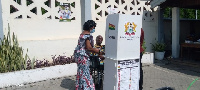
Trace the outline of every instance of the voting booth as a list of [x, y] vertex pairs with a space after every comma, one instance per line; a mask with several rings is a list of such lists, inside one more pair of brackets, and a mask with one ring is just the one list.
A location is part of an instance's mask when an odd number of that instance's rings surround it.
[[105, 52], [104, 69], [104, 75], [103, 90], [139, 90], [140, 67], [140, 37], [142, 25], [142, 16], [138, 15], [134, 15], [116, 14], [111, 14], [113, 15], [108, 15], [106, 22], [106, 26], [105, 45]]

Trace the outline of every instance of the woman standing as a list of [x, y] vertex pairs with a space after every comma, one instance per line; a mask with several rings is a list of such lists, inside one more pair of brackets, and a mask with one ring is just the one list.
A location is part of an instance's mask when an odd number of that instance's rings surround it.
[[139, 86], [139, 90], [143, 90], [143, 75], [142, 62], [141, 62], [144, 50], [144, 48], [142, 47], [144, 40], [144, 32], [142, 28], [141, 29], [140, 42], [140, 75]]
[[94, 48], [93, 47], [93, 36], [89, 34], [95, 32], [96, 23], [92, 20], [88, 20], [88, 21], [84, 23], [83, 28], [83, 32], [81, 33], [79, 38], [77, 47], [75, 48], [74, 55], [78, 68], [77, 73], [76, 80], [75, 84], [76, 90], [95, 90], [95, 88], [93, 80], [91, 75], [90, 74], [90, 68], [89, 70], [90, 61], [89, 56], [91, 52], [94, 53], [99, 53], [97, 54], [101, 55], [105, 54], [98, 49]]

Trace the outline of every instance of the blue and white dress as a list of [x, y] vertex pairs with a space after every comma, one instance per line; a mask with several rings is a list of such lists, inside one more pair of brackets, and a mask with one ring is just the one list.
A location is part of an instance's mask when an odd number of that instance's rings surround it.
[[93, 39], [92, 35], [88, 34], [84, 34], [84, 35], [81, 34], [79, 38], [77, 47], [75, 49], [74, 54], [75, 60], [77, 64], [78, 68], [77, 73], [76, 80], [75, 84], [76, 90], [95, 90], [95, 87], [92, 76], [90, 74], [90, 67], [89, 69], [90, 61], [90, 57], [89, 59], [90, 52], [86, 50], [86, 40], [89, 39], [92, 46], [93, 48]]

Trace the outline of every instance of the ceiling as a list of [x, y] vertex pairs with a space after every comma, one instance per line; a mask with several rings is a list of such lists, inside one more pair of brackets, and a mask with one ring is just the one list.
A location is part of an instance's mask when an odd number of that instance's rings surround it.
[[166, 0], [166, 1], [160, 4], [161, 8], [170, 7], [176, 7], [185, 8], [196, 9], [200, 9], [200, 0]]

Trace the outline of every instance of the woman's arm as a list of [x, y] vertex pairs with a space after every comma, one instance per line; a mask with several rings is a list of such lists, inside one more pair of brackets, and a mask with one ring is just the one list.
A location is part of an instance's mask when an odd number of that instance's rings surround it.
[[100, 52], [100, 50], [96, 48], [93, 48], [90, 43], [89, 39], [87, 39], [86, 42], [86, 49], [91, 52], [100, 54], [101, 55], [105, 54], [102, 52]]

